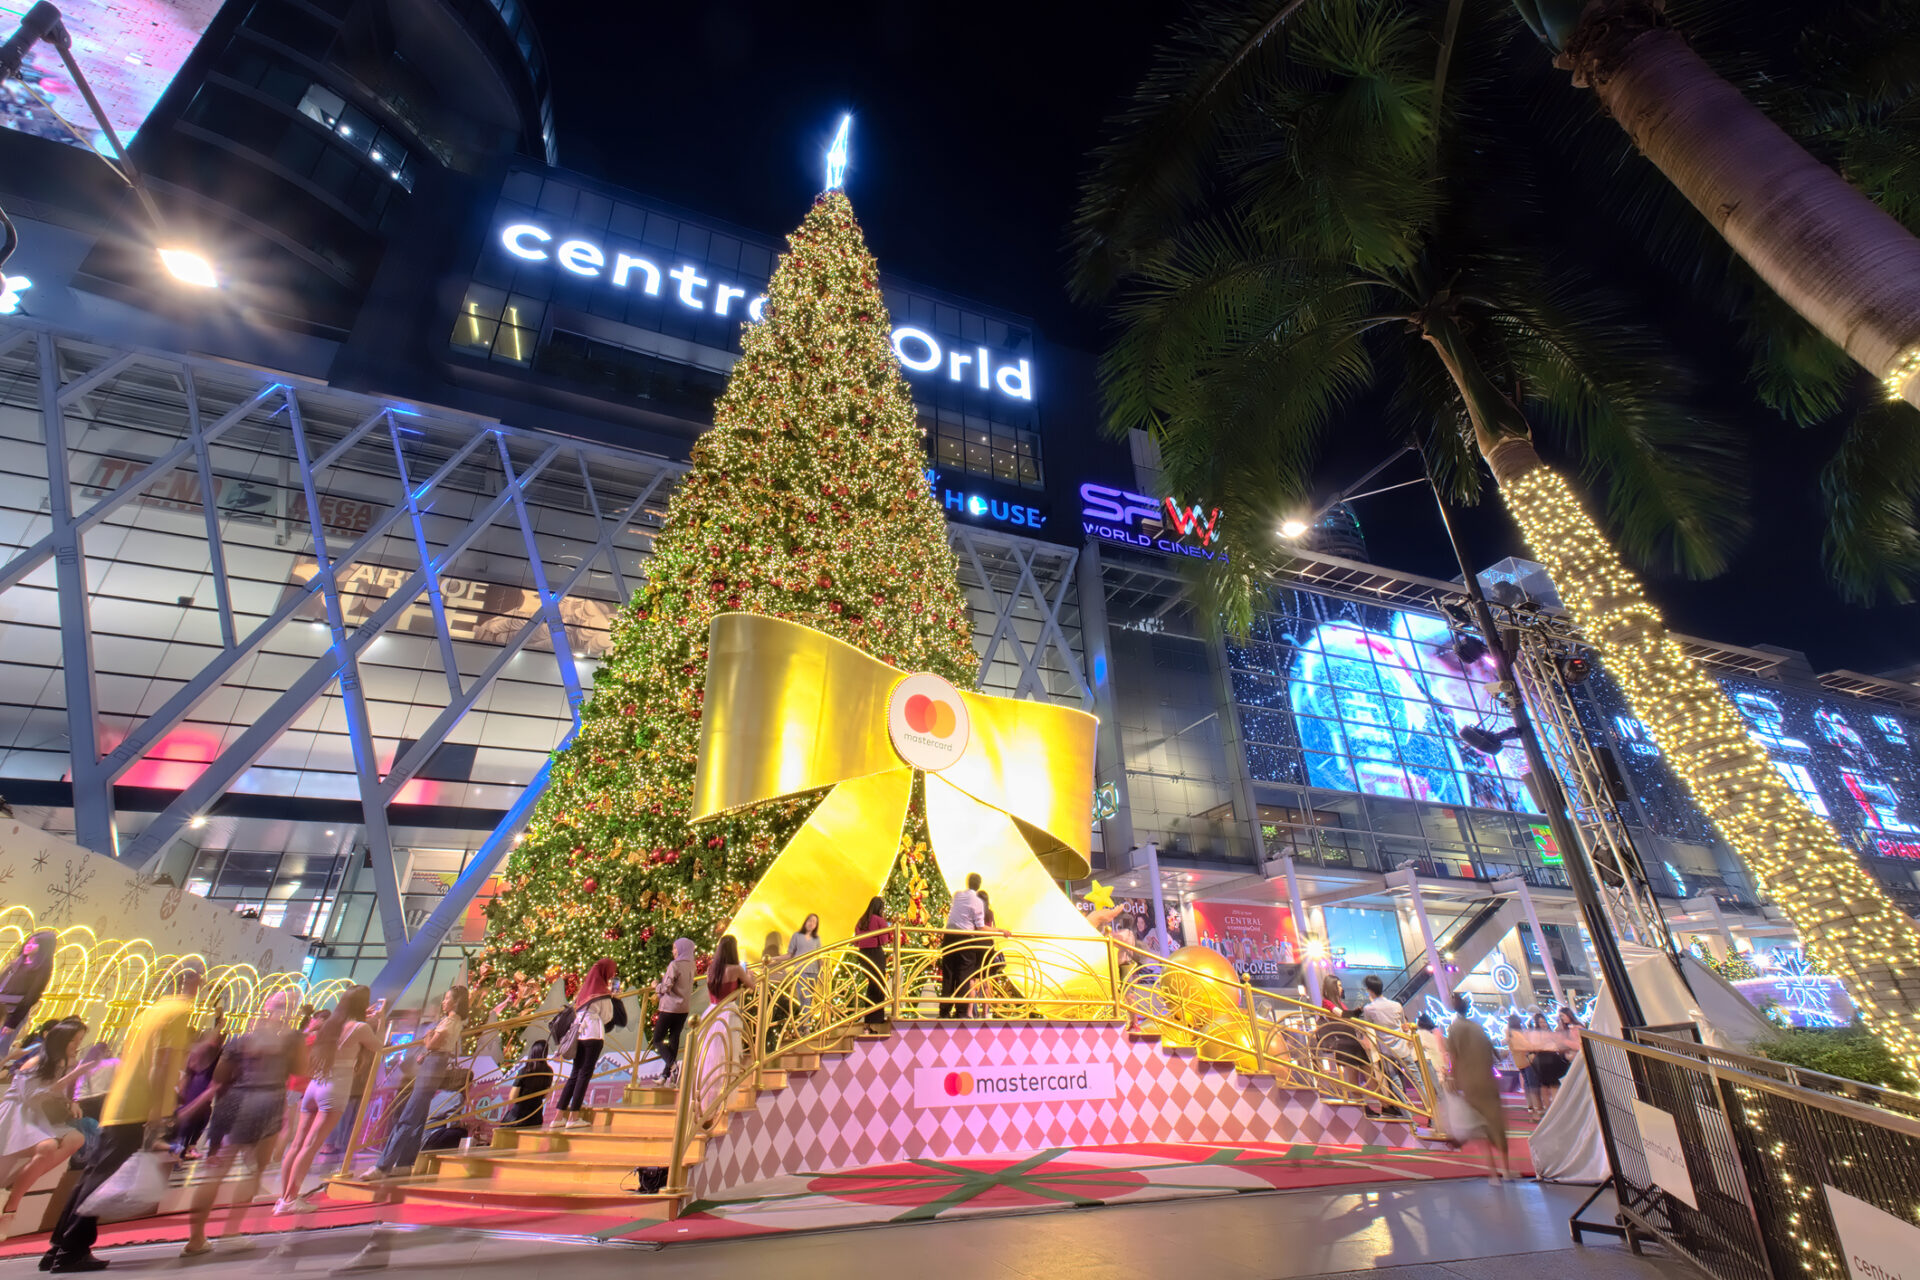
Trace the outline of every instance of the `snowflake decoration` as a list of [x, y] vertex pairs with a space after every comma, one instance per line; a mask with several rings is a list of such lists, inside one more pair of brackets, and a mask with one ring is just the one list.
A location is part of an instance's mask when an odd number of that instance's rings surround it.
[[[64, 875], [47, 883], [48, 902], [47, 915], [50, 923], [73, 922], [86, 898], [87, 886], [97, 873], [85, 858], [78, 860], [69, 858], [64, 860]], [[44, 854], [35, 865], [46, 860]]]
[[16, 872], [16, 868], [12, 864], [0, 869], [0, 885], [3, 885], [12, 880]]
[[49, 856], [44, 850], [35, 855], [33, 863], [33, 869], [37, 871], [44, 870], [49, 860]]
[[124, 885], [121, 902], [122, 912], [130, 915], [136, 914], [143, 904], [147, 890], [153, 887], [156, 882], [156, 877], [142, 871], [134, 874]]

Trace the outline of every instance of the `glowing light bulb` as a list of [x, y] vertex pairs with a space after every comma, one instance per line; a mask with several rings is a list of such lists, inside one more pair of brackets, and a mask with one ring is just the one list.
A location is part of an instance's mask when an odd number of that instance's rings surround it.
[[1280, 537], [1291, 539], [1296, 539], [1307, 533], [1310, 527], [1306, 522], [1296, 519], [1288, 519], [1281, 524], [1278, 531]]
[[202, 255], [192, 250], [178, 247], [161, 248], [158, 253], [163, 266], [177, 281], [201, 288], [218, 287], [219, 279], [212, 264]]

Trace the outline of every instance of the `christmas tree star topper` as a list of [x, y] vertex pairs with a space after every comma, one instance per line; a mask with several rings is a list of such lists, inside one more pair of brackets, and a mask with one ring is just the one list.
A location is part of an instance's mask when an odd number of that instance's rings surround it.
[[1090, 888], [1084, 896], [1085, 901], [1100, 909], [1112, 908], [1114, 904], [1112, 898], [1114, 886], [1101, 884], [1097, 880], [1090, 882]]
[[849, 137], [851, 118], [850, 113], [843, 117], [836, 135], [827, 154], [826, 191], [842, 188], [849, 155]]

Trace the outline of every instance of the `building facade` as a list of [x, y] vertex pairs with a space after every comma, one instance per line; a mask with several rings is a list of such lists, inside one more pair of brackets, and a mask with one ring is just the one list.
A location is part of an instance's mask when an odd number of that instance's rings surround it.
[[[488, 893], [605, 652], [611, 617], [645, 577], [652, 535], [758, 308], [780, 241], [558, 168], [540, 45], [513, 0], [264, 0], [219, 11], [133, 144], [175, 231], [221, 247], [222, 289], [186, 295], [151, 269], [155, 231], [79, 152], [28, 134], [0, 134], [0, 194], [23, 238], [9, 270], [33, 282], [0, 326], [0, 606], [10, 661], [0, 684], [0, 792], [29, 820], [311, 940], [316, 971], [372, 979], [414, 938], [425, 951], [416, 993], [453, 981]], [[1220, 638], [1192, 608], [1184, 565], [1214, 556], [1219, 515], [1165, 490], [1150, 442], [1101, 435], [1091, 357], [1047, 342], [1028, 318], [884, 275], [893, 340], [927, 432], [929, 486], [949, 518], [987, 691], [1084, 707], [1100, 718], [1096, 867], [1133, 896], [1132, 932], [1220, 946], [1266, 985], [1297, 983], [1304, 961], [1396, 976], [1417, 994], [1430, 946], [1501, 996], [1570, 998], [1592, 987], [1563, 868], [1515, 747], [1476, 752], [1461, 731], [1505, 724], [1491, 676], [1442, 607], [1460, 588], [1364, 564], [1359, 524], [1343, 509], [1281, 580], [1247, 638]], [[1791, 655], [1696, 642], [1792, 778], [1908, 904], [1920, 904], [1920, 700], [1910, 685], [1845, 674], [1817, 678]], [[1588, 800], [1630, 839], [1669, 927], [1714, 947], [1769, 946], [1791, 937], [1675, 785], [1601, 674], [1568, 691], [1613, 780]], [[1503, 577], [1551, 611], [1550, 589], [1520, 568]]]

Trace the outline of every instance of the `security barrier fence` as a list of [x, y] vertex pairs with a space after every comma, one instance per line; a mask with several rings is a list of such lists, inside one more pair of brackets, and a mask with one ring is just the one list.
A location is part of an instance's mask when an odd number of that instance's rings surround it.
[[[1671, 1041], [1636, 1043], [1591, 1033], [1582, 1038], [1618, 1200], [1620, 1228], [1636, 1250], [1643, 1238], [1653, 1238], [1721, 1280], [1845, 1280], [1911, 1274], [1920, 1239], [1920, 1119], [1767, 1074], [1745, 1069], [1744, 1056]], [[1574, 1237], [1598, 1229], [1575, 1216]]]

